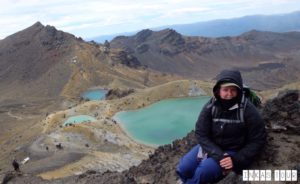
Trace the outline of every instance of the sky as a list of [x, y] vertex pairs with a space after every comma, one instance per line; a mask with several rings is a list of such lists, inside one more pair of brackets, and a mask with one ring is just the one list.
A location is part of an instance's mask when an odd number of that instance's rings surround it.
[[49, 25], [54, 26], [58, 29], [73, 34], [78, 37], [86, 38], [90, 38], [101, 35], [107, 35], [135, 31], [143, 29], [176, 24], [182, 24], [206, 21], [218, 19], [225, 19], [250, 15], [261, 15], [282, 14], [300, 10], [300, 0], [0, 0], [0, 39], [22, 30], [39, 21], [44, 25]]

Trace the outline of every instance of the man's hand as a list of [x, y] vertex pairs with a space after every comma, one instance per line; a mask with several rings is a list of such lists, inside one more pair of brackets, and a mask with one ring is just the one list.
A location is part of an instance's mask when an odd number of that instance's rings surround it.
[[221, 161], [220, 159], [220, 166], [226, 170], [232, 169], [233, 167], [233, 163], [231, 157], [226, 153], [225, 152], [224, 157]]

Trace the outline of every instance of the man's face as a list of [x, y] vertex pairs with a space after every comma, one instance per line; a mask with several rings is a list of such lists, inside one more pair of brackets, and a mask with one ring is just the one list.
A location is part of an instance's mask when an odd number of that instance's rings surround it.
[[237, 87], [233, 86], [227, 86], [225, 87], [221, 87], [220, 90], [219, 94], [221, 99], [229, 100], [236, 97], [238, 93], [238, 91]]

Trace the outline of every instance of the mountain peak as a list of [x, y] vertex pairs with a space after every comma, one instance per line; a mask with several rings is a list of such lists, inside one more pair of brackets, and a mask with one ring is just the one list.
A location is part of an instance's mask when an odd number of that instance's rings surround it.
[[39, 21], [38, 21], [31, 26], [32, 27], [44, 27], [44, 25]]
[[135, 37], [136, 41], [140, 43], [146, 41], [147, 38], [152, 35], [153, 31], [149, 29], [145, 29], [141, 31], [136, 34]]
[[149, 29], [144, 29], [140, 31], [135, 35], [138, 35], [149, 34], [153, 33], [153, 31]]
[[161, 43], [171, 43], [173, 45], [181, 45], [185, 43], [183, 36], [181, 34], [177, 32], [173, 29], [166, 29], [159, 32], [163, 35], [162, 36]]
[[158, 32], [164, 35], [180, 35], [180, 36], [182, 35], [175, 30], [170, 28], [166, 28], [168, 29], [164, 29], [160, 31], [158, 31]]
[[[45, 32], [53, 36], [58, 32], [62, 32], [63, 33], [62, 31], [58, 31], [54, 26], [47, 25], [44, 29], [45, 29]], [[67, 32], [66, 34], [68, 34]]]
[[38, 32], [45, 28], [45, 26], [40, 22], [38, 21], [36, 22], [32, 25], [26, 28], [25, 29], [18, 32], [16, 34], [27, 32], [25, 33], [27, 34], [31, 32]]
[[60, 39], [58, 40], [64, 39], [75, 38], [75, 36], [71, 34], [58, 30], [53, 26], [48, 25], [44, 26], [39, 20], [32, 25], [26, 28], [7, 37], [9, 40], [13, 40], [13, 42], [18, 42], [25, 39], [28, 40], [32, 40], [36, 37], [39, 37], [38, 41], [39, 40], [55, 40]]
[[250, 31], [244, 33], [239, 36], [240, 37], [241, 37], [247, 40], [256, 40], [260, 41], [269, 40], [275, 40], [284, 35], [283, 33], [279, 33], [267, 31], [254, 30], [250, 30]]

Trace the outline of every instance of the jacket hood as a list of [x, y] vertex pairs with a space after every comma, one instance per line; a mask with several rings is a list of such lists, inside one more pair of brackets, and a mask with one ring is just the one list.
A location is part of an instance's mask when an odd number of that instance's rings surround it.
[[239, 86], [240, 89], [243, 89], [243, 82], [241, 74], [238, 70], [224, 70], [216, 77], [217, 81], [214, 87], [213, 88], [213, 92], [215, 97], [217, 98], [218, 89], [220, 88], [220, 84], [225, 83], [233, 83]]

